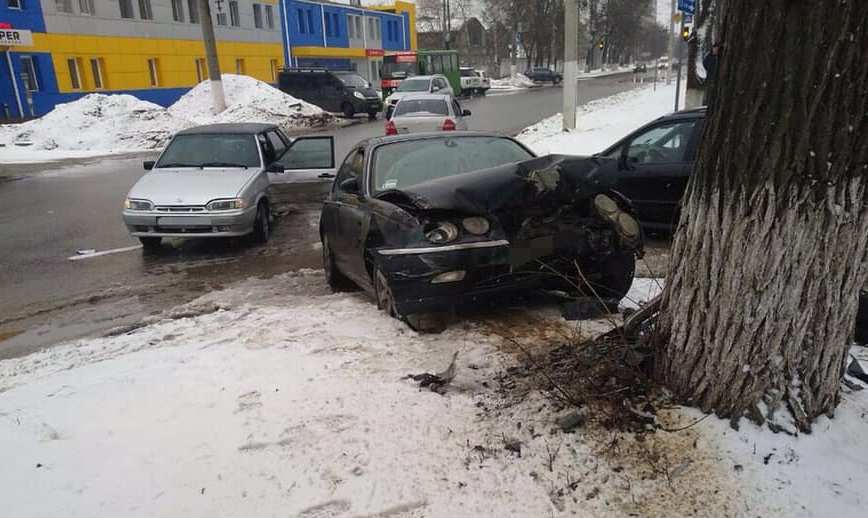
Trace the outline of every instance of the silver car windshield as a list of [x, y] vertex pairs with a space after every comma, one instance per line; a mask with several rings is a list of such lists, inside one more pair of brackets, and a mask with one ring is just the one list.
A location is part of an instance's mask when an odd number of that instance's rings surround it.
[[154, 168], [211, 167], [235, 167], [239, 168], [260, 167], [260, 159], [254, 135], [250, 134], [191, 134], [176, 136], [171, 142]]
[[528, 151], [510, 139], [497, 137], [449, 137], [401, 142], [383, 145], [377, 148], [373, 157], [373, 185], [375, 193], [392, 189], [402, 189], [431, 180], [522, 161], [534, 157]]
[[397, 90], [399, 92], [413, 92], [428, 91], [430, 82], [428, 79], [409, 79], [401, 82]]
[[445, 116], [449, 114], [448, 107], [445, 100], [437, 99], [402, 99], [395, 108], [394, 116], [405, 116], [409, 115], [418, 116]]

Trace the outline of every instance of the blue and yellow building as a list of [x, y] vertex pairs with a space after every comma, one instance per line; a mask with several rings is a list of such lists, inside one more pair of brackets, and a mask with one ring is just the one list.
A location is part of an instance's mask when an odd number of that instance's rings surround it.
[[[207, 76], [197, 0], [0, 0], [0, 119], [39, 116], [51, 110], [58, 103], [67, 102], [91, 92], [128, 93], [166, 107]], [[318, 65], [336, 68], [353, 68], [372, 81], [376, 81], [384, 52], [416, 48], [415, 5], [397, 0], [394, 5], [368, 8], [323, 1], [293, 0], [210, 0], [222, 72], [248, 75], [267, 82], [276, 82], [277, 73], [283, 65]]]

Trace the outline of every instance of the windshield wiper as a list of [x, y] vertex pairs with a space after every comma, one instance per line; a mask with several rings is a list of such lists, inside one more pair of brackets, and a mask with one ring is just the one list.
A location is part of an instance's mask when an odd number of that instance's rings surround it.
[[179, 163], [170, 163], [162, 164], [162, 163], [157, 166], [157, 168], [169, 168], [192, 167], [201, 167], [197, 164]]
[[248, 167], [247, 165], [235, 163], [227, 162], [206, 162], [208, 163], [203, 163], [198, 166], [202, 168], [209, 167], [223, 167], [240, 168], [247, 169]]

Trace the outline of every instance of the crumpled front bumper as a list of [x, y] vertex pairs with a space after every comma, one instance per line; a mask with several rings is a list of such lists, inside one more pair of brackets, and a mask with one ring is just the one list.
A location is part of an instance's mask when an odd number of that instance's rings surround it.
[[171, 214], [151, 211], [136, 211], [124, 210], [122, 214], [124, 222], [132, 236], [137, 237], [227, 237], [242, 236], [252, 232], [255, 223], [257, 207], [253, 206], [243, 210], [231, 211]]
[[[522, 272], [513, 273], [511, 245], [507, 240], [495, 240], [430, 247], [391, 249], [378, 249], [376, 261], [389, 282], [398, 312], [404, 315], [448, 310], [458, 306], [489, 300], [493, 294], [514, 291], [521, 291], [540, 286], [541, 277]], [[435, 282], [440, 275], [464, 271], [463, 279], [450, 282]]]

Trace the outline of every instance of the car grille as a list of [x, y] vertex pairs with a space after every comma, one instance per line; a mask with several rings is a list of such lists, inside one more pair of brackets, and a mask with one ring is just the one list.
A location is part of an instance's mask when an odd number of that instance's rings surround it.
[[156, 206], [154, 210], [158, 212], [173, 213], [198, 213], [206, 211], [205, 207], [201, 206], [177, 206], [173, 205], [167, 206]]

